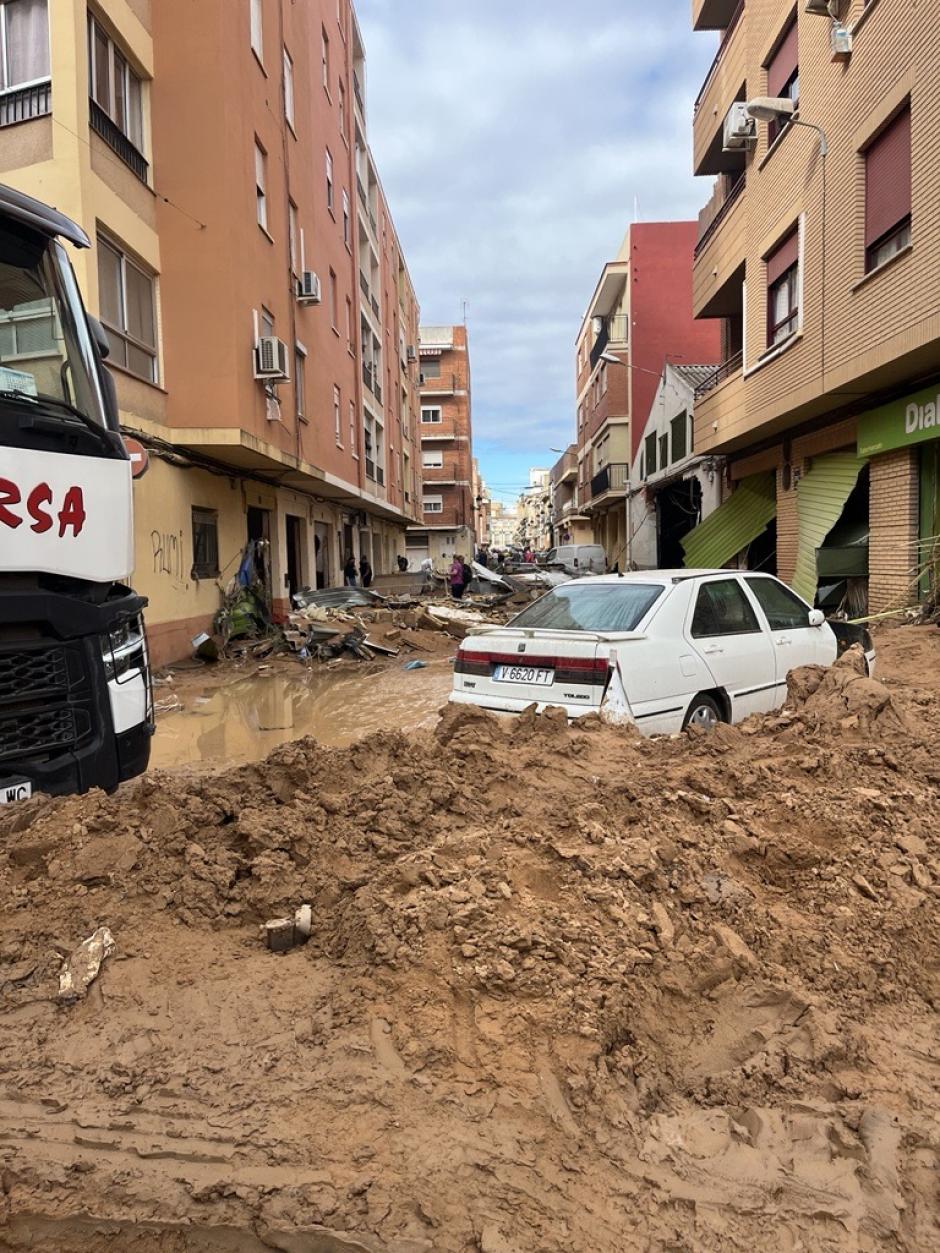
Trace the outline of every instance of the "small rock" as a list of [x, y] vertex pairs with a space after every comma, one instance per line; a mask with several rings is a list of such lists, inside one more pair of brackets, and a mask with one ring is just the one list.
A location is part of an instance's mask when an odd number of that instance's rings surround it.
[[878, 901], [878, 894], [865, 877], [860, 874], [853, 875], [852, 881], [855, 886], [862, 895], [873, 901]]
[[653, 903], [651, 909], [653, 925], [663, 948], [670, 948], [674, 942], [675, 934], [675, 928], [667, 912], [659, 901]]
[[512, 890], [507, 882], [502, 881], [497, 884], [497, 890], [504, 899], [511, 899], [512, 895]]

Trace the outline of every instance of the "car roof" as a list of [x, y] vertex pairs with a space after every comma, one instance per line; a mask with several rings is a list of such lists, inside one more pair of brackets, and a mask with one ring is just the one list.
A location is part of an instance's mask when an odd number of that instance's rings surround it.
[[577, 586], [583, 584], [616, 584], [620, 583], [647, 584], [651, 582], [668, 583], [704, 577], [725, 576], [754, 573], [749, 571], [738, 571], [718, 568], [704, 569], [686, 569], [661, 569], [645, 571], [633, 571], [620, 574], [612, 574], [584, 577], [562, 586]]

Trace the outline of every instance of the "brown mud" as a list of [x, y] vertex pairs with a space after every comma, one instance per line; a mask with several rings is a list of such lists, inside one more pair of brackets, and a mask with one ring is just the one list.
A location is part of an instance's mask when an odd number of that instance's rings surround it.
[[[0, 814], [0, 989], [0, 1249], [331, 1253], [630, 1253], [634, 1250], [925, 1250], [940, 1247], [940, 917], [940, 685], [916, 674], [940, 675], [940, 630], [906, 628], [892, 633], [875, 680], [850, 656], [830, 672], [798, 671], [786, 711], [736, 727], [652, 742], [589, 720], [571, 729], [553, 714], [501, 722], [470, 708], [448, 708], [433, 733], [379, 733], [342, 750], [304, 740], [277, 748], [265, 762], [207, 775], [160, 771], [112, 796], [36, 801]], [[85, 1000], [66, 1008], [55, 1000], [60, 960], [98, 926], [109, 926], [117, 946]], [[306, 901], [314, 907], [311, 942], [280, 957], [263, 949], [258, 926]]]

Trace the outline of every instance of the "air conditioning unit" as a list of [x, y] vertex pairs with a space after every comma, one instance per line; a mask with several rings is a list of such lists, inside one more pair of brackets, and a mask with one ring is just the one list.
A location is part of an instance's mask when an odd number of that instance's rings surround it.
[[604, 325], [604, 318], [599, 316], [592, 317], [592, 331], [595, 337], [600, 335], [603, 333]]
[[407, 362], [415, 362], [417, 359], [417, 354], [415, 346], [409, 345], [407, 348]]
[[830, 36], [831, 42], [831, 61], [836, 62], [844, 62], [850, 59], [853, 48], [853, 37], [851, 31], [843, 25], [838, 23], [833, 25]]
[[748, 116], [746, 102], [740, 101], [733, 103], [725, 119], [723, 127], [723, 148], [725, 152], [746, 149], [756, 138], [756, 121]]
[[288, 346], [277, 337], [267, 336], [259, 338], [255, 351], [255, 378], [270, 380], [288, 380], [290, 376], [288, 365]]
[[297, 299], [300, 304], [320, 304], [322, 298], [321, 281], [314, 271], [304, 270], [297, 282]]
[[830, 10], [830, 0], [806, 0], [805, 7], [805, 11], [807, 14], [831, 17]]

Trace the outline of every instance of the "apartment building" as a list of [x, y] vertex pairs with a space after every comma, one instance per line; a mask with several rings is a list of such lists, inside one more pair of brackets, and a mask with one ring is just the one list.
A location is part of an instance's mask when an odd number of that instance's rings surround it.
[[719, 47], [695, 106], [694, 172], [714, 178], [714, 191], [701, 219], [694, 264], [694, 312], [722, 327], [723, 363], [696, 392], [695, 451], [727, 456], [726, 504], [686, 549], [690, 562], [760, 564], [824, 606], [885, 611], [917, 598], [917, 563], [940, 531], [940, 182], [935, 159], [940, 146], [940, 34], [934, 6], [906, 0], [848, 0], [828, 6], [811, 0], [693, 0], [694, 28], [718, 33]]
[[392, 570], [420, 496], [416, 435], [418, 306], [366, 140], [363, 47], [350, 0], [203, 0], [196, 6], [184, 0], [3, 0], [6, 89], [0, 96], [0, 178], [59, 207], [86, 226], [95, 248], [78, 260], [83, 295], [107, 328], [123, 426], [150, 448], [150, 469], [135, 485], [137, 553], [135, 585], [150, 601], [148, 626], [156, 664], [187, 654], [191, 636], [209, 626], [251, 541], [263, 594], [275, 619], [287, 610], [291, 593], [304, 585], [339, 584], [346, 555], [367, 555], [377, 573]]
[[467, 326], [424, 326], [419, 328], [421, 472], [423, 476], [422, 525], [408, 529], [408, 558], [413, 569], [428, 555], [436, 562], [450, 562], [457, 553], [467, 558], [475, 551], [477, 523], [473, 465], [471, 378]]
[[475, 456], [472, 460], [472, 472], [471, 479], [472, 497], [474, 504], [475, 530], [475, 536], [477, 547], [488, 546], [490, 542], [491, 510], [492, 504], [485, 481], [481, 473], [478, 460]]
[[593, 531], [590, 516], [581, 509], [578, 502], [579, 460], [577, 443], [572, 443], [559, 458], [550, 471], [552, 521], [551, 532], [552, 545], [593, 543]]
[[666, 360], [717, 363], [720, 358], [719, 327], [695, 322], [691, 314], [692, 257], [697, 225], [692, 222], [635, 223], [629, 229], [616, 258], [603, 268], [576, 339], [576, 369], [578, 476], [576, 509], [591, 519], [593, 542], [603, 545], [611, 566], [624, 562], [627, 545], [626, 502], [630, 466]]
[[499, 552], [504, 552], [519, 542], [519, 533], [520, 517], [517, 505], [509, 506], [502, 502], [493, 500], [491, 507], [490, 532], [490, 542], [494, 551]]
[[551, 489], [551, 470], [535, 466], [529, 470], [529, 484], [520, 495], [518, 507], [520, 518], [519, 537], [521, 546], [536, 552], [546, 551], [553, 546], [553, 535]]

